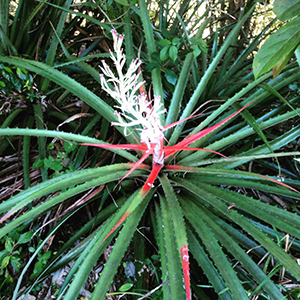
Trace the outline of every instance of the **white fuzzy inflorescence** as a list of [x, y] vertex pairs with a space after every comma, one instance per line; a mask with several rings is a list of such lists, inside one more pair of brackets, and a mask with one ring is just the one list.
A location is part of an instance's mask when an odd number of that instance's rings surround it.
[[[151, 148], [151, 144], [160, 144], [160, 143], [164, 137], [163, 132], [163, 128], [158, 117], [166, 111], [162, 109], [162, 105], [158, 96], [154, 96], [153, 100], [149, 101], [145, 93], [139, 94], [140, 88], [144, 85], [145, 81], [138, 81], [141, 74], [138, 69], [142, 62], [138, 59], [132, 60], [132, 61], [126, 73], [123, 73], [123, 69], [126, 62], [126, 58], [123, 52], [122, 45], [124, 36], [120, 35], [114, 30], [112, 30], [114, 45], [114, 49], [115, 55], [111, 52], [111, 58], [114, 62], [116, 69], [116, 75], [114, 74], [106, 63], [102, 61], [103, 67], [100, 67], [103, 73], [100, 75], [102, 88], [117, 102], [115, 114], [118, 116], [118, 122], [114, 122], [111, 124], [124, 127], [124, 133], [127, 134], [127, 127], [133, 127], [137, 130], [141, 131], [141, 142], [146, 144], [149, 150]], [[113, 86], [113, 90], [110, 86], [109, 83]]]

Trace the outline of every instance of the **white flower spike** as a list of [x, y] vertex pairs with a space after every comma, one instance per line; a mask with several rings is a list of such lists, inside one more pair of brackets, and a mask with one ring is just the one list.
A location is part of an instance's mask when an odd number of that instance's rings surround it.
[[[152, 149], [151, 144], [156, 146], [154, 148], [153, 159], [158, 162], [163, 163], [162, 150], [162, 146], [164, 137], [163, 133], [164, 129], [160, 122], [159, 116], [166, 112], [162, 108], [159, 96], [154, 96], [153, 100], [149, 101], [145, 93], [137, 95], [140, 89], [144, 84], [145, 82], [139, 80], [141, 74], [138, 70], [142, 62], [138, 59], [132, 60], [132, 61], [126, 73], [124, 75], [123, 70], [126, 60], [122, 47], [124, 36], [118, 34], [114, 29], [112, 31], [114, 51], [115, 55], [111, 52], [111, 56], [116, 68], [117, 76], [113, 73], [108, 65], [103, 60], [101, 69], [103, 73], [100, 75], [102, 88], [117, 102], [115, 114], [118, 116], [118, 122], [113, 122], [112, 125], [120, 126], [124, 127], [124, 134], [127, 135], [127, 127], [133, 127], [140, 132], [141, 143], [145, 143], [149, 150]], [[110, 88], [112, 84], [114, 88]]]

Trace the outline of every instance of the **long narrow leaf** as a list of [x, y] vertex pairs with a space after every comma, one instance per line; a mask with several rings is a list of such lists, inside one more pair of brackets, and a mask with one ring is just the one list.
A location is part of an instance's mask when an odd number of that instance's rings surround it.
[[[10, 211], [6, 216], [1, 219], [2, 222], [21, 208], [28, 204], [35, 199], [56, 191], [73, 186], [80, 183], [88, 181], [107, 174], [107, 172], [114, 172], [124, 170], [124, 167], [130, 168], [132, 166], [125, 164], [118, 165], [113, 165], [99, 168], [83, 170], [65, 174], [58, 176], [30, 188], [24, 191], [4, 202], [0, 204], [0, 212], [4, 212], [8, 210]], [[112, 173], [109, 175], [113, 177]]]
[[[17, 66], [22, 67], [26, 69], [41, 75], [47, 78], [68, 90], [78, 97], [82, 99], [89, 105], [93, 108], [101, 115], [110, 122], [118, 121], [111, 106], [110, 106], [97, 96], [85, 87], [70, 77], [54, 68], [40, 62], [35, 61], [31, 60], [27, 60], [18, 58], [11, 58], [0, 56], [0, 61]], [[126, 139], [130, 142], [134, 143], [140, 140], [139, 139], [136, 132], [132, 131], [130, 135], [126, 135]], [[118, 128], [123, 135], [124, 133], [123, 128]]]
[[[249, 127], [246, 127], [241, 130], [210, 145], [205, 148], [212, 150], [217, 151], [239, 140], [248, 136], [252, 135], [254, 132], [253, 128]], [[299, 130], [300, 126], [298, 125], [289, 131], [285, 133], [281, 136], [272, 140], [269, 143], [273, 150], [274, 151], [282, 147], [288, 143], [296, 139], [300, 134]], [[268, 120], [259, 124], [261, 129], [265, 129], [276, 125], [290, 118], [296, 117], [298, 115], [293, 111], [292, 111]], [[200, 160], [208, 154], [199, 151], [192, 154], [185, 158], [179, 159], [178, 163], [182, 165], [191, 165], [196, 166]], [[270, 153], [268, 148], [264, 145], [262, 145], [243, 153], [242, 155], [248, 154], [251, 156], [257, 154], [265, 154]], [[241, 165], [249, 161], [251, 159], [246, 159], [230, 163], [220, 164], [220, 167], [231, 168]], [[300, 112], [300, 108], [295, 111]], [[197, 146], [197, 143], [194, 144]]]
[[[87, 182], [80, 184], [75, 187], [71, 188], [52, 198], [33, 208], [29, 211], [16, 218], [10, 222], [0, 229], [0, 235], [1, 237], [13, 230], [18, 226], [29, 220], [33, 218], [37, 218], [41, 214], [63, 201], [65, 201], [71, 197], [77, 195], [82, 192], [91, 189], [91, 188], [117, 180], [121, 178], [125, 172], [123, 171], [116, 171], [109, 175], [102, 176], [91, 179]], [[22, 202], [23, 208], [27, 204], [30, 199], [26, 199], [25, 198], [26, 202]]]
[[[16, 135], [31, 136], [37, 136], [57, 138], [65, 139], [65, 140], [93, 145], [97, 145], [103, 143], [109, 146], [109, 144], [97, 139], [86, 136], [61, 131], [49, 130], [42, 130], [23, 128], [0, 128], [0, 136], [12, 136]], [[131, 154], [123, 150], [119, 149], [110, 150], [125, 158], [131, 161], [135, 161], [138, 159]]]
[[[167, 254], [167, 251], [165, 247], [164, 230], [162, 212], [158, 203], [156, 201], [155, 204], [155, 214], [156, 215], [152, 214], [153, 221], [155, 228], [155, 234], [158, 246], [160, 259], [161, 263], [161, 279], [162, 281], [166, 280], [166, 279], [168, 275], [167, 262], [168, 258], [166, 252]], [[170, 293], [170, 288], [168, 284], [166, 284], [162, 287], [163, 293], [163, 299], [165, 300], [169, 300], [171, 296]]]
[[[93, 267], [114, 235], [118, 232], [116, 231], [107, 237], [112, 228], [126, 211], [130, 205], [134, 202], [140, 191], [136, 191], [132, 196], [128, 198], [126, 203], [120, 207], [120, 209], [102, 226], [103, 230], [99, 228], [97, 231], [100, 231], [100, 234], [96, 234], [96, 235], [92, 242], [93, 246], [81, 265], [77, 272], [77, 273], [69, 287], [67, 292], [64, 296], [64, 300], [71, 300], [76, 299], [79, 293], [81, 288], [86, 280]], [[106, 293], [106, 289], [104, 292]]]
[[127, 248], [142, 216], [145, 210], [152, 195], [152, 192], [147, 195], [139, 205], [129, 217], [119, 235], [114, 246], [112, 251], [106, 264], [104, 269], [101, 274], [100, 279], [96, 285], [95, 289], [92, 294], [91, 299], [92, 300], [104, 299], [107, 291], [111, 282], [112, 281]]
[[[153, 62], [153, 55], [156, 51], [155, 41], [154, 39], [153, 30], [145, 0], [139, 0], [139, 5], [141, 18], [143, 25], [148, 51], [149, 59], [150, 63]], [[164, 103], [163, 95], [163, 91], [161, 79], [160, 68], [156, 67], [151, 71], [154, 95], [161, 97], [161, 103]], [[160, 118], [164, 119], [164, 114], [160, 114]]]
[[206, 202], [210, 203], [212, 205], [221, 212], [229, 217], [232, 221], [236, 223], [243, 228], [257, 240], [264, 247], [298, 279], [300, 278], [300, 269], [295, 260], [289, 256], [286, 252], [264, 234], [252, 224], [236, 211], [232, 210], [228, 214], [228, 207], [213, 195], [207, 192], [200, 188], [194, 183], [188, 182], [179, 178], [173, 180], [197, 195]]
[[168, 206], [172, 216], [172, 220], [174, 224], [176, 241], [178, 249], [180, 250], [181, 263], [182, 265], [186, 295], [186, 299], [189, 300], [191, 299], [190, 276], [189, 257], [188, 252], [187, 233], [186, 235], [185, 223], [183, 218], [182, 211], [175, 193], [169, 181], [165, 175], [161, 175], [160, 179], [168, 204]]
[[235, 299], [248, 299], [246, 292], [237, 276], [234, 271], [231, 265], [226, 256], [222, 250], [217, 240], [211, 231], [211, 230], [204, 222], [201, 218], [194, 213], [192, 209], [185, 210], [185, 215], [191, 223], [197, 232], [199, 237], [202, 241], [206, 249], [210, 254], [211, 259], [213, 260], [219, 271], [222, 275], [229, 288], [233, 295]]
[[160, 195], [160, 204], [161, 210], [164, 239], [166, 255], [167, 265], [166, 264], [167, 270], [167, 278], [169, 281], [168, 285], [170, 290], [170, 299], [176, 299], [181, 300], [185, 299], [184, 294], [182, 283], [181, 259], [179, 251], [176, 243], [174, 243], [174, 238], [176, 229], [172, 220], [172, 216], [170, 211], [168, 205], [167, 201], [164, 196]]
[[269, 294], [269, 295], [275, 299], [280, 299], [284, 297], [279, 290], [273, 282], [263, 272], [257, 265], [239, 246], [234, 240], [225, 233], [220, 228], [213, 219], [208, 216], [208, 211], [204, 207], [198, 206], [191, 202], [187, 204], [184, 200], [182, 204], [184, 210], [187, 211], [189, 210], [195, 214], [197, 214], [207, 225], [211, 229], [215, 236], [226, 249], [231, 252], [234, 256], [256, 280], [258, 283], [265, 282], [263, 287]]
[[[243, 18], [235, 27], [229, 35], [211, 64], [205, 73], [197, 87], [188, 103], [185, 108], [182, 114], [180, 119], [183, 119], [189, 116], [194, 108], [198, 100], [205, 88], [207, 84], [214, 72], [216, 67], [232, 42], [236, 35], [239, 31], [242, 25], [247, 19], [252, 10], [249, 11]], [[170, 143], [171, 145], [176, 143], [181, 133], [184, 124], [181, 124], [181, 126], [177, 126], [174, 131], [170, 139]]]
[[214, 265], [212, 261], [211, 261], [201, 245], [200, 244], [195, 235], [191, 230], [192, 229], [187, 228], [188, 240], [190, 245], [190, 249], [193, 256], [197, 261], [199, 266], [200, 266], [206, 275], [209, 281], [212, 285], [215, 291], [219, 294], [219, 298], [222, 300], [234, 300], [232, 294], [227, 290], [227, 286], [219, 272]]

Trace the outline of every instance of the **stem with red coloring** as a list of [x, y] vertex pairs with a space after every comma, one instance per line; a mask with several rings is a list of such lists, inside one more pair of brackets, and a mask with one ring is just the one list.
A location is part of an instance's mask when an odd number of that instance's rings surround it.
[[187, 300], [189, 300], [191, 299], [191, 295], [190, 278], [189, 259], [188, 249], [187, 245], [185, 245], [180, 249], [182, 265], [184, 277], [184, 281], [186, 293]]

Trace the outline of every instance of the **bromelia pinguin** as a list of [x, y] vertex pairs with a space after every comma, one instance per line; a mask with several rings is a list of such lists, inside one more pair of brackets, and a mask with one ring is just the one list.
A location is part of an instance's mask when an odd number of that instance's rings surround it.
[[[137, 59], [132, 61], [126, 73], [123, 73], [126, 58], [122, 50], [122, 44], [124, 36], [120, 35], [114, 30], [112, 30], [114, 50], [115, 54], [111, 53], [111, 58], [115, 65], [116, 71], [116, 75], [103, 60], [102, 65], [101, 83], [102, 87], [116, 102], [115, 111], [118, 121], [111, 124], [112, 125], [124, 127], [124, 136], [128, 135], [128, 128], [136, 130], [140, 133], [140, 144], [119, 144], [115, 145], [105, 144], [82, 144], [82, 145], [99, 147], [107, 149], [118, 149], [137, 150], [142, 151], [143, 155], [132, 167], [126, 175], [121, 180], [125, 178], [141, 165], [152, 154], [152, 170], [141, 190], [141, 197], [145, 197], [148, 192], [153, 186], [154, 182], [164, 165], [164, 159], [182, 150], [202, 150], [216, 153], [224, 157], [225, 156], [215, 151], [201, 148], [187, 147], [192, 143], [211, 132], [225, 123], [236, 115], [249, 105], [249, 104], [215, 125], [201, 131], [184, 139], [175, 145], [171, 146], [164, 146], [164, 131], [194, 116], [181, 120], [165, 126], [161, 125], [160, 116], [166, 112], [162, 105], [160, 97], [155, 95], [153, 100], [149, 100], [143, 88], [145, 82], [139, 80], [141, 75], [139, 68], [142, 62]], [[180, 244], [180, 253], [187, 300], [191, 299], [188, 249], [186, 237], [182, 237]], [[132, 212], [136, 206], [128, 208], [124, 214], [108, 234], [104, 240], [105, 240], [123, 223]], [[165, 166], [166, 169], [180, 169], [182, 166]]]

